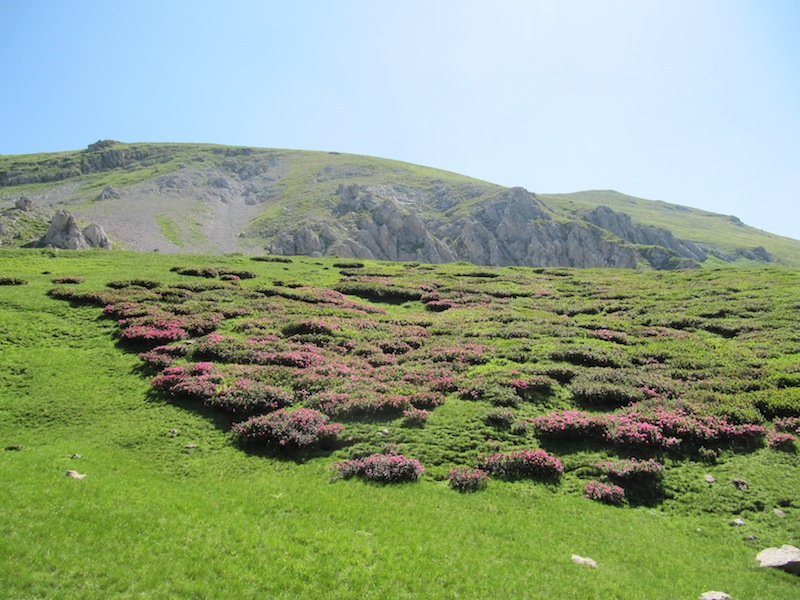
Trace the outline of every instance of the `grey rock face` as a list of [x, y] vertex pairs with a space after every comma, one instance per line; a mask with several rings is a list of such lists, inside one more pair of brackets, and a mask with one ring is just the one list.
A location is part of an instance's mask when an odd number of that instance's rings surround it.
[[634, 268], [639, 256], [633, 248], [623, 243], [607, 240], [607, 232], [591, 224], [556, 220], [544, 204], [533, 194], [522, 188], [512, 188], [480, 202], [470, 214], [454, 214], [447, 220], [427, 219], [423, 215], [427, 207], [457, 206], [456, 193], [443, 185], [429, 194], [394, 186], [366, 186], [340, 184], [336, 192], [339, 201], [332, 211], [342, 225], [342, 230], [323, 236], [320, 228], [310, 225], [281, 233], [267, 248], [273, 254], [334, 255], [351, 258], [369, 258], [397, 261], [411, 260], [434, 263], [463, 260], [482, 265], [605, 267]]
[[[659, 252], [648, 258], [654, 268], [685, 268], [691, 266], [693, 260], [697, 266], [707, 258], [707, 253], [697, 245], [692, 242], [676, 238], [672, 233], [667, 230], [649, 226], [636, 225], [627, 214], [616, 212], [605, 206], [599, 206], [583, 214], [583, 219], [592, 223], [612, 233], [628, 243], [658, 247]], [[676, 260], [674, 256], [685, 261]]]
[[92, 224], [82, 231], [78, 225], [73, 215], [64, 209], [55, 213], [46, 234], [37, 244], [41, 247], [49, 247], [65, 249], [81, 249], [96, 248], [111, 249], [111, 243], [102, 228], [97, 225]]

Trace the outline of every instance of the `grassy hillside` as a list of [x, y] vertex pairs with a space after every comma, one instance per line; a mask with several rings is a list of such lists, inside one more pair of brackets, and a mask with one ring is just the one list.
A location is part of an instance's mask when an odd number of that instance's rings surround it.
[[[239, 251], [251, 254], [261, 253], [280, 233], [310, 225], [318, 231], [324, 223], [340, 239], [357, 236], [358, 217], [371, 218], [369, 211], [348, 215], [346, 223], [332, 212], [342, 198], [336, 194], [340, 185], [357, 185], [379, 190], [377, 203], [397, 201], [401, 213], [417, 215], [430, 230], [440, 223], [467, 222], [506, 188], [457, 174], [397, 161], [332, 152], [248, 148], [201, 144], [180, 144], [100, 142], [80, 151], [0, 157], [0, 209], [7, 211], [21, 195], [33, 198], [35, 206], [46, 212], [61, 208], [69, 209], [82, 223], [95, 222], [104, 227], [118, 247], [147, 251], [223, 253]], [[729, 216], [715, 214], [663, 202], [638, 199], [605, 190], [573, 193], [541, 195], [543, 212], [561, 224], [576, 220], [583, 224], [581, 212], [603, 205], [630, 216], [636, 224], [668, 229], [678, 238], [717, 248], [726, 259], [710, 257], [703, 266], [713, 268], [727, 263], [751, 267], [755, 263], [741, 254], [762, 247], [780, 264], [800, 266], [800, 242], [754, 229]], [[32, 241], [42, 229], [22, 222], [17, 215], [0, 214], [0, 243], [7, 246]], [[111, 188], [111, 196], [102, 195]]]
[[795, 240], [762, 231], [746, 225], [735, 216], [719, 214], [661, 201], [644, 200], [609, 190], [594, 190], [567, 194], [548, 194], [540, 196], [558, 210], [571, 214], [603, 205], [629, 215], [634, 222], [670, 230], [677, 238], [708, 244], [731, 251], [737, 248], [753, 248], [761, 246], [772, 254], [793, 265], [800, 264], [800, 244]]
[[[753, 556], [764, 547], [800, 541], [796, 442], [776, 430], [797, 427], [800, 359], [795, 316], [800, 303], [800, 272], [778, 268], [673, 273], [439, 266], [294, 258], [292, 262], [256, 262], [245, 257], [1, 250], [0, 279], [0, 304], [0, 448], [0, 503], [0, 585], [6, 598], [211, 597], [614, 598], [694, 598], [713, 588], [740, 598], [789, 598], [797, 592], [797, 577], [758, 569]], [[230, 430], [278, 399], [297, 409], [322, 411], [345, 430], [322, 446], [249, 444]], [[460, 494], [449, 485], [450, 469], [496, 464], [518, 451], [546, 453], [562, 464], [560, 473], [493, 471], [485, 490]], [[334, 464], [377, 454], [418, 459], [425, 469], [418, 481], [379, 485], [358, 477], [336, 481]], [[583, 497], [592, 481], [627, 491], [619, 507]], [[617, 467], [653, 460], [664, 470], [620, 480]], [[597, 569], [571, 563], [571, 553], [596, 559]], [[67, 469], [86, 475], [82, 480], [64, 476]]]

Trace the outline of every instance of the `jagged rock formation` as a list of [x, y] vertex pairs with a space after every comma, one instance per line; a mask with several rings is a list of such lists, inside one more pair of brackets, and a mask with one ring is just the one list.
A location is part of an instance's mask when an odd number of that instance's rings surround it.
[[440, 188], [435, 195], [391, 187], [340, 185], [336, 193], [340, 200], [331, 212], [342, 226], [336, 230], [327, 223], [311, 223], [280, 233], [267, 248], [274, 254], [334, 255], [351, 258], [370, 258], [386, 260], [413, 260], [435, 263], [463, 260], [482, 265], [506, 265], [634, 268], [642, 257], [625, 239], [612, 239], [604, 229], [592, 223], [557, 218], [535, 195], [522, 188], [511, 188], [479, 203], [467, 213], [454, 211], [448, 219], [424, 217], [433, 204], [448, 205], [447, 193]]
[[37, 245], [41, 247], [49, 247], [67, 249], [85, 249], [94, 248], [111, 249], [111, 243], [102, 228], [95, 224], [90, 224], [82, 232], [73, 215], [64, 209], [56, 212], [46, 233]]
[[642, 254], [654, 268], [659, 269], [698, 267], [707, 257], [707, 252], [691, 241], [680, 240], [667, 230], [649, 226], [635, 225], [628, 215], [616, 212], [605, 206], [599, 206], [594, 209], [583, 214], [584, 219], [610, 232], [629, 243], [653, 247], [641, 249]]

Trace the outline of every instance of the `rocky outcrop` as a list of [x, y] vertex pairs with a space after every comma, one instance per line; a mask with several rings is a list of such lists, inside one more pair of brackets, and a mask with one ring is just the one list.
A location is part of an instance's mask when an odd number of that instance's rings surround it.
[[626, 214], [617, 212], [606, 206], [599, 206], [582, 214], [583, 219], [613, 234], [628, 243], [653, 247], [645, 257], [655, 269], [666, 269], [698, 267], [707, 257], [707, 251], [691, 241], [677, 239], [669, 230], [648, 226], [634, 224], [631, 218]]
[[331, 211], [343, 228], [335, 232], [328, 226], [308, 224], [296, 229], [282, 232], [267, 248], [272, 254], [305, 254], [313, 256], [334, 255], [350, 258], [366, 258], [397, 261], [413, 260], [432, 263], [439, 263], [463, 260], [482, 265], [506, 265], [634, 268], [639, 258], [634, 248], [618, 240], [613, 240], [600, 228], [587, 223], [557, 219], [535, 195], [522, 188], [512, 188], [480, 202], [467, 214], [455, 212], [446, 219], [423, 217], [426, 211], [445, 205], [458, 206], [457, 192], [438, 187], [433, 195], [398, 187], [346, 185], [340, 184], [336, 192], [339, 201]]
[[56, 212], [46, 233], [36, 245], [40, 247], [48, 247], [66, 249], [85, 249], [94, 248], [111, 249], [111, 243], [102, 228], [94, 223], [81, 230], [73, 215], [64, 209]]

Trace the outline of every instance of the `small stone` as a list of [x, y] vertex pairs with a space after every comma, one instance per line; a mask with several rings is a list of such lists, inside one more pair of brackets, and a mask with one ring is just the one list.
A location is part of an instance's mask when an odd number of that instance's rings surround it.
[[86, 477], [86, 474], [81, 474], [78, 472], [74, 470], [67, 470], [65, 474], [68, 477], [75, 479], [82, 479]]
[[783, 510], [779, 508], [774, 508], [773, 512], [776, 516], [780, 518], [785, 518], [786, 514]]
[[168, 431], [168, 435], [175, 437], [176, 436], [180, 435], [180, 431], [178, 429], [174, 428]]
[[747, 481], [743, 479], [735, 478], [731, 480], [732, 485], [741, 491], [745, 491], [749, 489], [749, 485]]
[[728, 594], [724, 592], [718, 591], [710, 591], [702, 593], [698, 600], [732, 600], [732, 597]]
[[71, 456], [71, 459], [81, 459], [82, 457], [82, 455], [78, 453], [76, 453]]
[[732, 526], [740, 527], [745, 525], [745, 521], [741, 518], [737, 518], [730, 522], [729, 524]]
[[26, 447], [23, 445], [9, 445], [11, 446], [7, 446], [3, 449], [6, 451], [20, 451], [24, 449]]
[[571, 557], [572, 562], [576, 564], [581, 564], [590, 566], [594, 568], [598, 568], [598, 564], [593, 559], [573, 554]]
[[384, 429], [379, 430], [378, 433], [380, 435], [389, 435], [389, 430], [384, 428]]
[[185, 447], [187, 449], [194, 449], [198, 447], [196, 444], [186, 444]]
[[716, 480], [714, 476], [709, 474], [704, 475], [704, 477], [706, 483], [712, 484], [716, 482]]
[[745, 542], [746, 541], [754, 541], [758, 539], [759, 538], [755, 535], [751, 534], [744, 537]]

